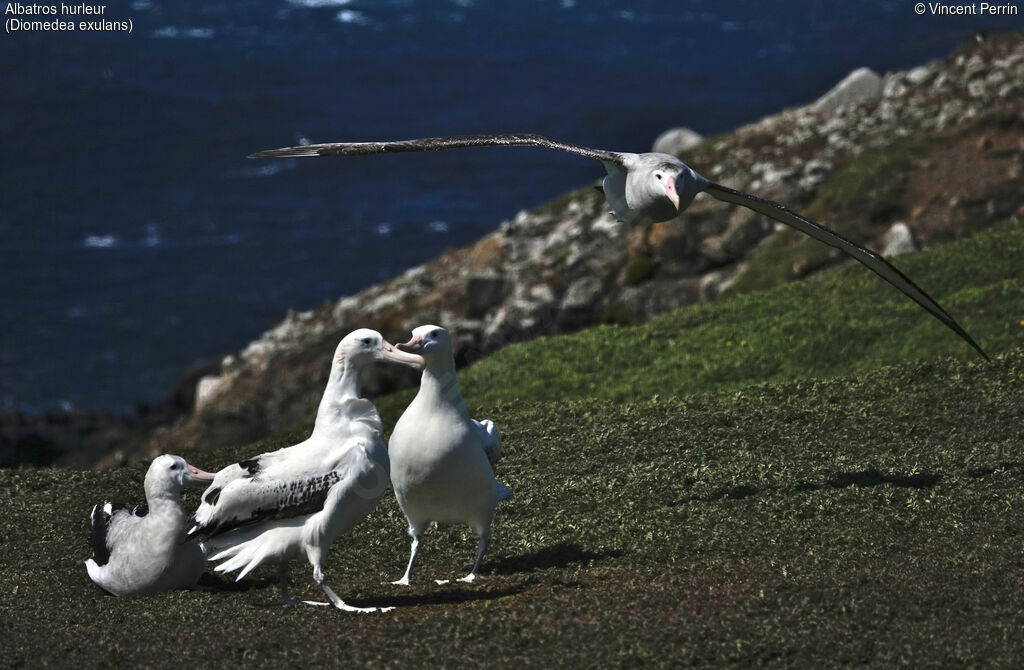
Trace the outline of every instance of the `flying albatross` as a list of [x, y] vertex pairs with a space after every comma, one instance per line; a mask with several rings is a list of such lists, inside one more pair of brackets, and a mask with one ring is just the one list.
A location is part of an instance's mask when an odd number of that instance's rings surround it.
[[930, 296], [884, 258], [837, 233], [796, 213], [779, 203], [735, 190], [706, 179], [674, 156], [662, 153], [626, 153], [591, 149], [533, 134], [488, 135], [439, 137], [397, 141], [311, 144], [264, 151], [253, 154], [249, 158], [271, 158], [325, 156], [351, 156], [399, 152], [430, 151], [487, 146], [522, 146], [554, 149], [601, 161], [607, 173], [603, 181], [603, 191], [615, 215], [626, 224], [643, 225], [671, 220], [685, 210], [699, 192], [705, 192], [720, 200], [745, 207], [798, 230], [851, 256], [916, 302], [961, 337], [988, 361], [988, 356], [963, 328]]

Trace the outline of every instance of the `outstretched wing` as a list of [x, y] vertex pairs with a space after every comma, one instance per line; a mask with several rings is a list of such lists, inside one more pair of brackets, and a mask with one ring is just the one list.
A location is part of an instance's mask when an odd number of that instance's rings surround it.
[[835, 232], [790, 210], [779, 203], [734, 190], [708, 181], [701, 189], [718, 199], [743, 206], [794, 228], [851, 256], [913, 300], [952, 330], [975, 349], [981, 356], [988, 360], [988, 356], [963, 328], [930, 296], [884, 258]]
[[435, 137], [409, 140], [374, 142], [352, 142], [313, 144], [256, 152], [248, 157], [253, 158], [326, 156], [349, 156], [401, 152], [436, 151], [462, 148], [503, 146], [507, 147], [524, 146], [554, 149], [605, 162], [621, 164], [624, 156], [620, 153], [593, 149], [554, 140], [535, 134], [496, 134], [484, 135]]

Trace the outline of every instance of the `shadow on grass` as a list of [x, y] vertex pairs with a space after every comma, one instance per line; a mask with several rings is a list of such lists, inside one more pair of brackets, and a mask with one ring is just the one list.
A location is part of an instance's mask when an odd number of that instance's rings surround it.
[[[872, 487], [885, 484], [891, 484], [898, 487], [920, 489], [932, 488], [942, 477], [937, 473], [919, 473], [911, 475], [896, 473], [883, 473], [872, 466], [863, 470], [848, 472], [840, 472], [820, 483], [804, 481], [797, 482], [792, 489], [772, 487], [763, 490], [747, 485], [739, 485], [726, 489], [722, 489], [709, 496], [686, 497], [674, 502], [674, 506], [698, 502], [712, 502], [725, 499], [740, 500], [766, 492], [790, 491], [801, 492], [845, 488], [850, 486], [865, 487]], [[980, 477], [999, 469], [1023, 464], [1002, 464], [998, 467], [973, 470], [969, 473], [975, 477]]]
[[354, 605], [361, 606], [394, 607], [398, 608], [415, 606], [434, 605], [444, 605], [493, 600], [516, 595], [522, 592], [526, 587], [519, 585], [498, 589], [480, 588], [480, 583], [445, 589], [427, 593], [391, 596], [366, 602], [356, 601], [345, 601]]
[[223, 579], [216, 575], [206, 572], [201, 575], [198, 581], [198, 585], [201, 590], [212, 593], [246, 592], [252, 590], [265, 588], [277, 584], [276, 580], [268, 579], [244, 579], [240, 581], [229, 580]]
[[1024, 462], [1016, 461], [1002, 462], [994, 466], [987, 466], [968, 469], [968, 475], [977, 479], [993, 474], [997, 471], [1004, 470], [1016, 469], [1024, 466]]
[[841, 472], [822, 483], [801, 482], [796, 485], [795, 490], [799, 491], [818, 490], [829, 488], [844, 488], [849, 486], [870, 487], [886, 484], [891, 484], [898, 487], [920, 489], [931, 488], [940, 480], [941, 475], [934, 473], [921, 473], [910, 475], [905, 475], [897, 473], [883, 473], [872, 466], [863, 470], [852, 472]]
[[565, 542], [561, 542], [552, 546], [543, 548], [533, 553], [504, 558], [493, 562], [489, 562], [488, 571], [492, 574], [505, 575], [527, 573], [552, 568], [562, 568], [574, 564], [588, 564], [597, 560], [617, 557], [623, 554], [622, 550], [610, 549], [599, 551], [593, 551], [582, 548], [578, 545]]

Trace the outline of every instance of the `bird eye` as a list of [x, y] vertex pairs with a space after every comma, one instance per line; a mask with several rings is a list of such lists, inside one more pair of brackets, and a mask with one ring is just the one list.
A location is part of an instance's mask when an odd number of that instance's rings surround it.
[[174, 470], [178, 469], [179, 468], [179, 464], [178, 463], [174, 463], [169, 466], [169, 469]]
[[436, 330], [431, 333], [431, 337], [437, 338], [440, 334], [440, 330]]
[[655, 175], [658, 180], [660, 180], [662, 179], [662, 175], [660, 173], [656, 173], [656, 175]]
[[370, 338], [364, 338], [361, 340], [363, 344], [368, 345], [369, 345], [372, 343], [372, 339]]

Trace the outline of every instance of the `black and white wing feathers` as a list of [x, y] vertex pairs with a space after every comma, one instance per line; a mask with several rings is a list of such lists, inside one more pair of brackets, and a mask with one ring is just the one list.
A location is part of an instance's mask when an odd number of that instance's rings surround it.
[[248, 157], [254, 158], [329, 156], [350, 156], [402, 152], [436, 151], [453, 149], [477, 147], [537, 147], [558, 150], [608, 163], [621, 164], [624, 156], [620, 153], [593, 149], [555, 140], [534, 134], [496, 134], [490, 135], [451, 136], [392, 141], [368, 142], [351, 142], [311, 144], [257, 152]]
[[205, 513], [196, 515], [196, 525], [189, 533], [213, 536], [244, 525], [270, 520], [290, 518], [314, 514], [322, 510], [331, 488], [349, 475], [350, 471], [358, 467], [357, 462], [364, 450], [356, 447], [347, 450], [333, 462], [324, 466], [295, 470], [282, 476], [256, 475], [235, 480], [220, 490], [214, 492], [204, 501]]
[[90, 541], [93, 554], [93, 560], [97, 566], [104, 566], [109, 562], [112, 548], [109, 544], [111, 525], [131, 519], [145, 517], [148, 512], [148, 508], [146, 504], [131, 507], [123, 503], [107, 501], [103, 501], [95, 505], [90, 515], [91, 530]]

